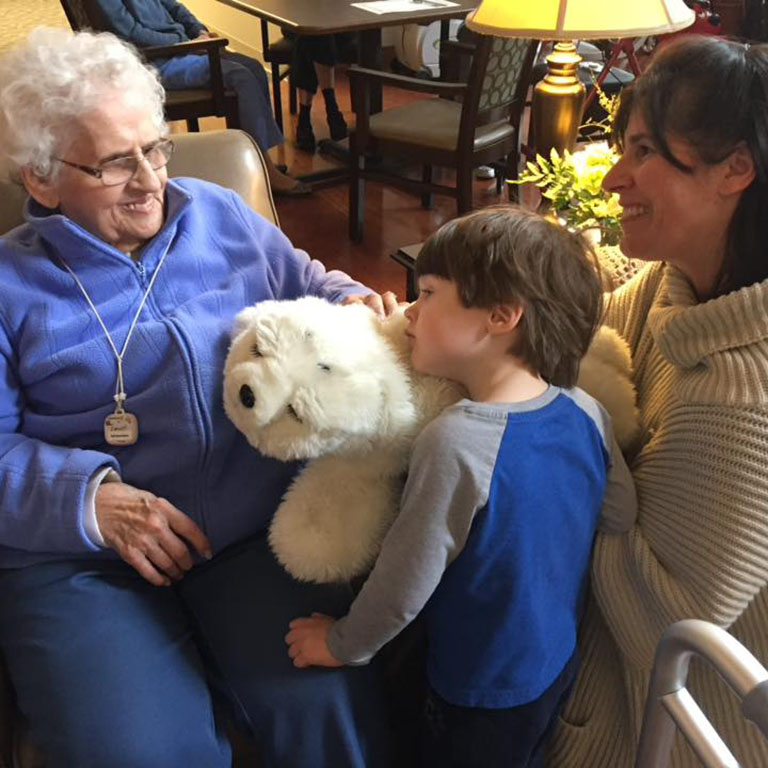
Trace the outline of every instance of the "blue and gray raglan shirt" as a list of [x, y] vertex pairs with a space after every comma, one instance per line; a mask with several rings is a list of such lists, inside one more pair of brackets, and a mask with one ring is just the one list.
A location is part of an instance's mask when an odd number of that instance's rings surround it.
[[553, 683], [573, 654], [595, 530], [616, 533], [629, 529], [636, 516], [636, 500], [631, 475], [613, 437], [609, 416], [595, 400], [579, 389], [565, 390], [551, 386], [537, 398], [517, 404], [487, 404], [461, 400], [428, 425], [415, 442], [400, 513], [385, 540], [375, 567], [347, 614], [334, 625], [328, 640], [334, 657], [351, 664], [364, 664], [423, 610], [428, 634], [428, 679], [437, 693], [454, 705], [503, 709], [534, 701]]

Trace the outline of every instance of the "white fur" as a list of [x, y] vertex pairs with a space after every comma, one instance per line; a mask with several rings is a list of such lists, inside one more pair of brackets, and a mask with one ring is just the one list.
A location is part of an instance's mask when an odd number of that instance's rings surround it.
[[[427, 422], [463, 395], [458, 388], [447, 381], [415, 373], [409, 367], [404, 315], [399, 313], [383, 322], [362, 305], [338, 306], [312, 296], [291, 301], [268, 301], [239, 313], [225, 367], [224, 404], [228, 416], [256, 449], [280, 460], [312, 459], [290, 486], [270, 525], [269, 541], [278, 560], [296, 579], [319, 582], [342, 581], [364, 572], [372, 566], [386, 532], [395, 517], [413, 439]], [[589, 392], [602, 394], [608, 410], [626, 427], [621, 434], [630, 434], [634, 411], [634, 392], [629, 381], [630, 363], [626, 346], [612, 330], [600, 331], [582, 367], [582, 378]], [[239, 396], [242, 388], [249, 387], [254, 399], [253, 407], [246, 407]]]
[[620, 447], [625, 450], [633, 445], [639, 434], [638, 412], [636, 406], [636, 394], [632, 378], [632, 363], [630, 350], [625, 340], [614, 330], [607, 326], [600, 326], [586, 355], [581, 362], [578, 385], [601, 403], [611, 416], [615, 438]]
[[[410, 444], [424, 424], [461, 396], [457, 388], [444, 381], [412, 373], [406, 363], [408, 353], [402, 313], [382, 323], [363, 305], [338, 306], [309, 296], [295, 301], [265, 302], [242, 311], [236, 321], [233, 340], [225, 366], [224, 404], [227, 414], [252, 445], [266, 455], [284, 460], [313, 459], [291, 485], [276, 513], [270, 529], [270, 543], [280, 563], [297, 579], [322, 582], [345, 580], [370, 568], [376, 556], [382, 539], [397, 512], [402, 479], [408, 463]], [[242, 386], [250, 386], [256, 401], [252, 409], [243, 406], [239, 394]], [[262, 356], [255, 357], [254, 346]]]

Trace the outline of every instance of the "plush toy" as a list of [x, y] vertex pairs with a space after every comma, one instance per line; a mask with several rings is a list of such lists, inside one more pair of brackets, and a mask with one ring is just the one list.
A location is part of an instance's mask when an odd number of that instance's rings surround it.
[[[363, 305], [336, 306], [318, 298], [308, 297], [290, 301], [266, 301], [242, 311], [237, 318], [225, 367], [224, 404], [227, 414], [253, 447], [279, 460], [309, 460], [292, 484], [274, 516], [269, 533], [269, 542], [279, 562], [297, 579], [318, 582], [342, 581], [365, 572], [372, 566], [385, 533], [396, 515], [412, 441], [427, 422], [464, 395], [455, 385], [444, 380], [418, 374], [409, 367], [404, 315], [399, 313], [382, 322]], [[615, 333], [606, 329], [598, 334], [584, 371], [593, 380], [587, 391], [613, 397], [607, 407], [613, 414], [617, 435], [625, 444], [634, 438], [636, 419], [628, 349]]]

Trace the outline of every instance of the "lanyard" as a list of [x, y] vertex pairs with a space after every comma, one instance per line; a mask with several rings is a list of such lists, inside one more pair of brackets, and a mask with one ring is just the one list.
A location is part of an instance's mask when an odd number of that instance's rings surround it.
[[61, 255], [57, 254], [60, 261], [76, 282], [80, 290], [96, 317], [108, 341], [117, 362], [117, 375], [114, 399], [116, 404], [115, 412], [105, 420], [104, 431], [107, 442], [114, 445], [125, 445], [134, 443], [138, 437], [138, 423], [135, 415], [128, 413], [124, 410], [123, 405], [127, 397], [125, 392], [123, 360], [129, 343], [138, 320], [140, 316], [170, 247], [170, 242], [164, 252], [152, 276], [132, 321], [121, 351], [118, 350], [100, 314], [81, 281]]

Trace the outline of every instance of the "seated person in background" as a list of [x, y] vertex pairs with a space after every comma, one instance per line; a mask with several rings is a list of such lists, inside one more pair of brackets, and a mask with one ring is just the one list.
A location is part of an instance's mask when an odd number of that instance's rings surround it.
[[284, 629], [290, 619], [320, 605], [325, 612], [343, 612], [352, 598], [347, 586], [309, 586], [291, 580], [273, 558], [264, 534], [297, 466], [263, 458], [249, 446], [222, 410], [222, 374], [233, 318], [243, 307], [264, 300], [316, 295], [336, 302], [364, 294], [366, 303], [381, 310], [383, 300], [341, 272], [327, 272], [228, 189], [190, 178], [168, 180], [165, 166], [172, 150], [163, 120], [163, 90], [154, 71], [116, 36], [42, 29], [0, 58], [0, 167], [5, 177], [20, 177], [29, 193], [24, 224], [0, 239], [0, 647], [33, 739], [56, 766], [87, 768], [230, 768], [231, 754], [217, 714], [225, 711], [258, 741], [264, 765], [298, 768], [372, 768], [386, 765], [387, 736], [372, 670], [347, 668], [304, 678], [285, 656]]
[[[281, 172], [275, 165], [267, 153], [268, 149], [282, 142], [284, 138], [275, 121], [272, 109], [267, 76], [261, 63], [250, 57], [230, 51], [223, 51], [221, 64], [224, 83], [236, 91], [241, 128], [255, 139], [264, 156], [272, 189], [277, 194], [298, 195], [311, 193], [309, 186]], [[116, 35], [140, 48], [172, 44], [211, 36], [205, 26], [177, 0], [95, 0]], [[208, 57], [204, 55], [189, 54], [154, 62], [158, 67], [163, 85], [170, 90], [204, 88], [210, 86], [210, 69]]]
[[616, 534], [633, 524], [636, 503], [631, 476], [613, 437], [609, 416], [595, 400], [574, 386], [580, 365], [601, 316], [601, 288], [584, 239], [534, 214], [509, 207], [486, 209], [447, 223], [426, 242], [415, 265], [421, 294], [406, 312], [415, 370], [461, 382], [470, 394], [429, 424], [415, 442], [400, 513], [386, 538], [375, 567], [346, 616], [337, 620], [317, 615], [292, 621], [286, 640], [295, 666], [365, 664], [423, 610], [426, 624], [428, 692], [423, 743], [423, 765], [439, 767], [515, 768], [540, 764], [542, 744], [566, 698], [579, 667], [576, 638], [595, 528]]
[[299, 114], [297, 126], [296, 143], [297, 147], [308, 152], [315, 152], [316, 141], [311, 122], [311, 109], [314, 96], [319, 86], [323, 94], [330, 137], [333, 141], [340, 141], [348, 136], [348, 126], [338, 106], [335, 91], [335, 67], [339, 60], [339, 51], [351, 43], [353, 36], [347, 32], [333, 35], [313, 36], [298, 36], [295, 41], [292, 80], [298, 91], [299, 99]]

